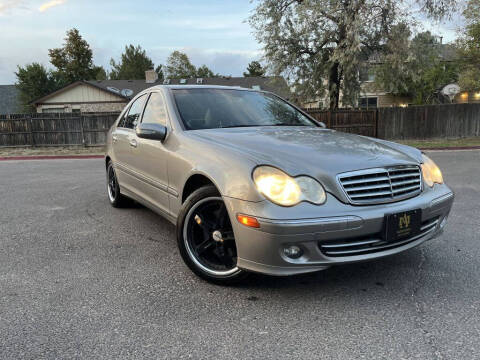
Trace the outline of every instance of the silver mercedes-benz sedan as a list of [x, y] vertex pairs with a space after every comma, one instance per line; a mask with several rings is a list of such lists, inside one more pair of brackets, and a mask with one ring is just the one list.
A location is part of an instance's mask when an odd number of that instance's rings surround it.
[[205, 279], [219, 283], [238, 281], [250, 271], [274, 275], [289, 275], [317, 271], [335, 265], [373, 259], [395, 254], [416, 246], [439, 235], [446, 223], [455, 196], [444, 182], [440, 170], [433, 161], [416, 149], [391, 142], [330, 130], [299, 109], [271, 93], [231, 87], [178, 85], [174, 86], [156, 86], [139, 93], [126, 107], [108, 133], [106, 159], [108, 201], [115, 207], [123, 206], [133, 199], [157, 212], [176, 225], [178, 245], [182, 257], [193, 272]]

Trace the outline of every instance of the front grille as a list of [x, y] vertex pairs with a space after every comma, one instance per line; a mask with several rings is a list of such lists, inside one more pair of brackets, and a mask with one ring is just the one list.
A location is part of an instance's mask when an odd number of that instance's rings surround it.
[[439, 221], [439, 217], [436, 217], [423, 222], [421, 228], [421, 232], [417, 235], [413, 237], [392, 242], [387, 242], [383, 240], [380, 234], [351, 239], [343, 239], [319, 242], [318, 246], [323, 254], [329, 257], [344, 257], [362, 255], [384, 251], [405, 245], [421, 238], [434, 231]]
[[351, 203], [357, 205], [366, 205], [384, 203], [398, 201], [418, 195], [422, 189], [422, 182], [421, 171], [418, 166], [396, 166], [398, 167], [370, 169], [339, 174], [337, 178], [345, 193]]

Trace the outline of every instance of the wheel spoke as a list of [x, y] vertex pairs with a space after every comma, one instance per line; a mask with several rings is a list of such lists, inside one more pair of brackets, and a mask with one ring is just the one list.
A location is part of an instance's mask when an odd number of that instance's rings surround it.
[[233, 231], [225, 230], [221, 230], [222, 236], [223, 241], [230, 241], [235, 240], [234, 236]]
[[205, 240], [197, 246], [195, 250], [199, 255], [201, 254], [210, 248], [214, 243], [214, 241], [210, 239], [206, 239], [208, 240]]
[[232, 265], [232, 260], [225, 248], [223, 245], [219, 245], [221, 246], [218, 246], [215, 252], [216, 255], [223, 265], [227, 266], [227, 267]]

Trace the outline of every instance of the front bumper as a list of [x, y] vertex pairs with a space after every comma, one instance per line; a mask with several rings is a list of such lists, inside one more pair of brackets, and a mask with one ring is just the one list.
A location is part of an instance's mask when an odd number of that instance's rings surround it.
[[[427, 190], [416, 197], [395, 203], [366, 206], [356, 206], [345, 204], [330, 195], [324, 205], [318, 206], [307, 203], [303, 203], [291, 208], [280, 207], [267, 201], [251, 202], [230, 198], [224, 198], [231, 217], [236, 240], [238, 257], [237, 266], [245, 270], [275, 275], [290, 275], [317, 271], [325, 269], [333, 265], [363, 261], [395, 254], [416, 246], [439, 235], [445, 224], [453, 202], [454, 194], [445, 184]], [[381, 240], [381, 234], [384, 229], [385, 214], [402, 212], [413, 209], [422, 209], [422, 225], [424, 229], [420, 235], [397, 243], [386, 243]], [[234, 217], [239, 213], [257, 217], [261, 228], [252, 228], [239, 224]], [[297, 259], [286, 257], [283, 250], [288, 245], [295, 245], [303, 249], [303, 255]]]

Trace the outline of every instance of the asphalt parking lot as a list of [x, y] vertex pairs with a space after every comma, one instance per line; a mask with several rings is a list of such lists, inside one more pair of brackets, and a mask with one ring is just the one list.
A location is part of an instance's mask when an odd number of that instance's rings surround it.
[[173, 225], [141, 206], [120, 210], [109, 207], [104, 188], [103, 160], [0, 161], [0, 359], [76, 358], [239, 359], [255, 358], [270, 359], [353, 359], [472, 359], [480, 356], [480, 151], [430, 152], [443, 171], [446, 180], [456, 193], [456, 200], [445, 233], [439, 238], [404, 253], [377, 261], [334, 268], [319, 273], [285, 278], [277, 278], [255, 275], [239, 287], [219, 287], [198, 279], [184, 265], [177, 251]]

